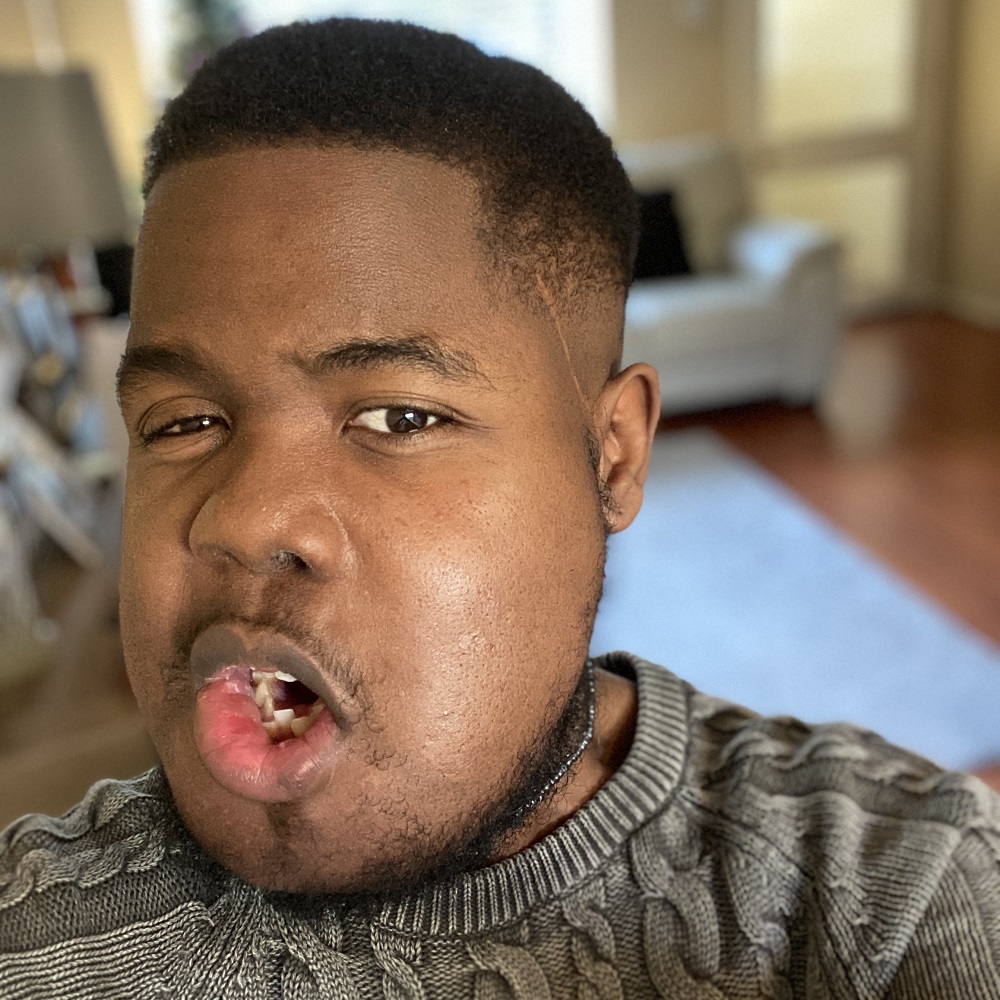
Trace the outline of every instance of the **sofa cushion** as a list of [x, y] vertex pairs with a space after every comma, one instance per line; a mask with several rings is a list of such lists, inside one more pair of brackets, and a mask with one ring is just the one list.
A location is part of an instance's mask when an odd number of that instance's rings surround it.
[[746, 220], [747, 197], [741, 164], [735, 150], [721, 138], [697, 137], [624, 145], [619, 148], [619, 156], [635, 189], [641, 192], [671, 190], [674, 195], [674, 207], [683, 228], [688, 258], [697, 274], [723, 272], [729, 269], [729, 237], [733, 229]]
[[664, 278], [690, 274], [691, 270], [679, 221], [673, 207], [673, 196], [671, 191], [659, 191], [639, 195], [640, 219], [640, 235], [633, 277], [638, 281], [653, 278]]
[[785, 340], [794, 315], [790, 316], [776, 282], [756, 277], [728, 277], [706, 276], [678, 282], [645, 282], [631, 289], [626, 303], [623, 363], [645, 360], [657, 367], [676, 357], [705, 355], [756, 345], [760, 347]]

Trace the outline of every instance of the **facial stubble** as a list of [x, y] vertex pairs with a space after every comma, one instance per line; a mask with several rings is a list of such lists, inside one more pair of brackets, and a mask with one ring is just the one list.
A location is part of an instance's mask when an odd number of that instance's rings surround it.
[[[430, 843], [433, 831], [418, 830], [408, 843], [409, 867], [397, 857], [385, 864], [374, 862], [362, 871], [363, 891], [340, 895], [345, 904], [373, 910], [428, 886], [483, 867], [505, 856], [509, 845], [517, 840], [519, 832], [528, 826], [540, 808], [560, 795], [572, 778], [587, 739], [593, 708], [591, 701], [594, 695], [588, 662], [581, 664], [570, 690], [554, 689], [536, 734], [518, 754], [513, 779], [504, 787], [498, 783], [484, 805], [455, 817], [435, 850]], [[583, 443], [594, 486], [593, 495], [603, 536], [591, 582], [589, 599], [581, 610], [581, 630], [589, 642], [603, 588], [607, 538], [617, 510], [613, 494], [600, 472], [600, 447], [595, 436], [587, 432]], [[562, 776], [569, 760], [575, 761]], [[423, 834], [427, 839], [423, 845], [418, 842]]]

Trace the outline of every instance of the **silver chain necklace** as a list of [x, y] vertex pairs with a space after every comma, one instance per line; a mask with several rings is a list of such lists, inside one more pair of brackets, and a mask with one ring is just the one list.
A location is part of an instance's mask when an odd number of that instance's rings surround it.
[[584, 668], [587, 675], [587, 722], [582, 740], [569, 757], [565, 759], [558, 769], [535, 796], [527, 803], [517, 809], [514, 819], [521, 819], [538, 807], [541, 803], [580, 759], [594, 735], [596, 704], [595, 668], [592, 660], [588, 658]]

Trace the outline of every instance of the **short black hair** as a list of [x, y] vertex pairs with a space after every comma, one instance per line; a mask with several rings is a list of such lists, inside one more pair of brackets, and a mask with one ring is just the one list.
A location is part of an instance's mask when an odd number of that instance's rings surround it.
[[151, 137], [142, 190], [147, 196], [158, 178], [174, 164], [238, 149], [299, 144], [396, 150], [426, 156], [464, 170], [476, 182], [481, 202], [480, 239], [494, 267], [533, 289], [541, 277], [557, 295], [560, 288], [626, 289], [631, 279], [638, 229], [635, 195], [609, 140], [581, 104], [540, 70], [512, 59], [490, 56], [462, 38], [401, 22], [336, 18], [284, 25], [235, 42], [204, 63], [184, 91], [168, 103]]

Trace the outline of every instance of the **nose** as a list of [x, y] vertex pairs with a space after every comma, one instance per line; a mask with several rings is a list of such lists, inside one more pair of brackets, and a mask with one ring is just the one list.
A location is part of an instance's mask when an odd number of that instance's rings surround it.
[[348, 549], [345, 529], [335, 511], [328, 455], [318, 458], [289, 440], [258, 441], [230, 442], [223, 453], [212, 457], [206, 472], [210, 479], [210, 486], [189, 528], [189, 547], [196, 557], [207, 562], [237, 564], [253, 574], [268, 577], [293, 571], [322, 580], [337, 574], [344, 565]]

